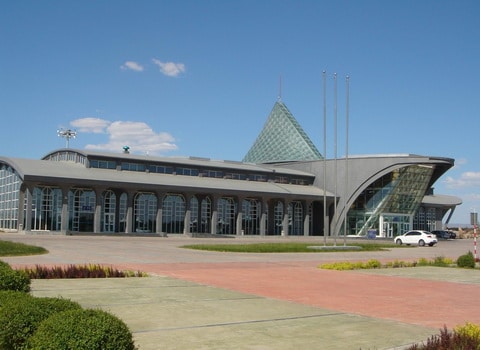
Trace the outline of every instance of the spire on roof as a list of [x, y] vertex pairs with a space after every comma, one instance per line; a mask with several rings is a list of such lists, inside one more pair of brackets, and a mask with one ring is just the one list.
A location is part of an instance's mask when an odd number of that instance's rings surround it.
[[281, 162], [288, 161], [313, 160], [322, 159], [322, 156], [313, 143], [293, 116], [283, 102], [279, 99], [275, 104], [261, 132], [253, 145], [245, 156], [242, 162], [261, 163]]

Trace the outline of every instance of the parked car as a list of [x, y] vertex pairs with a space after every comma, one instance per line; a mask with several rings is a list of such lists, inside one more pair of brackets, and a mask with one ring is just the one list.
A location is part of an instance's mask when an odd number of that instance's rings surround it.
[[402, 235], [397, 236], [394, 238], [394, 242], [399, 245], [405, 244], [408, 245], [414, 244], [420, 246], [424, 246], [427, 244], [431, 246], [435, 245], [438, 241], [435, 235], [429, 231], [417, 230], [411, 230]]
[[442, 239], [446, 240], [451, 238], [451, 235], [449, 231], [441, 230], [434, 230], [430, 232], [432, 233], [436, 236], [438, 240]]

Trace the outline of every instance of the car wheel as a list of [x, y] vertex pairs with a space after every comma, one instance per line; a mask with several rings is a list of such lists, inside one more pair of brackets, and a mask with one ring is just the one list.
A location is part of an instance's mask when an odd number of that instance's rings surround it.
[[398, 245], [402, 245], [402, 243], [401, 239], [398, 239], [394, 242]]
[[436, 244], [432, 242], [433, 243], [429, 243], [429, 246], [434, 246]]
[[423, 240], [419, 240], [418, 245], [421, 246], [425, 246], [425, 241]]

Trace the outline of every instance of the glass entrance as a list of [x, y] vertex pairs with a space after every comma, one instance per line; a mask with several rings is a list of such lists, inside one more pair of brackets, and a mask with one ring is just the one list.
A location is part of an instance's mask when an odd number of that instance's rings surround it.
[[109, 213], [105, 213], [104, 216], [104, 223], [103, 232], [115, 232], [115, 214]]
[[381, 223], [382, 231], [382, 237], [392, 238], [396, 236], [400, 235], [410, 230], [412, 218], [411, 215], [388, 214], [386, 215], [382, 215], [380, 219]]

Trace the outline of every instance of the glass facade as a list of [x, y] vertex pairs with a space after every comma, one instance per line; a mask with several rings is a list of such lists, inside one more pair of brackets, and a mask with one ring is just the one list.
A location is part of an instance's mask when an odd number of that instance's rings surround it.
[[59, 188], [43, 187], [37, 187], [33, 190], [32, 201], [32, 219], [31, 228], [34, 230], [47, 230], [56, 231], [60, 230], [61, 226], [62, 200], [62, 193]]
[[347, 235], [367, 235], [369, 230], [375, 230], [378, 235], [386, 237], [397, 235], [403, 233], [411, 227], [413, 216], [420, 204], [428, 188], [433, 172], [433, 167], [420, 165], [411, 165], [393, 171], [375, 181], [364, 190], [356, 199], [350, 208], [347, 218]]
[[322, 156], [313, 143], [285, 105], [280, 101], [275, 103], [264, 127], [253, 145], [245, 156], [242, 162], [259, 163], [266, 163], [288, 161], [313, 160], [322, 159]]
[[18, 225], [19, 195], [20, 186], [21, 182], [19, 177], [15, 170], [4, 164], [0, 168], [0, 228], [7, 229], [17, 229]]

